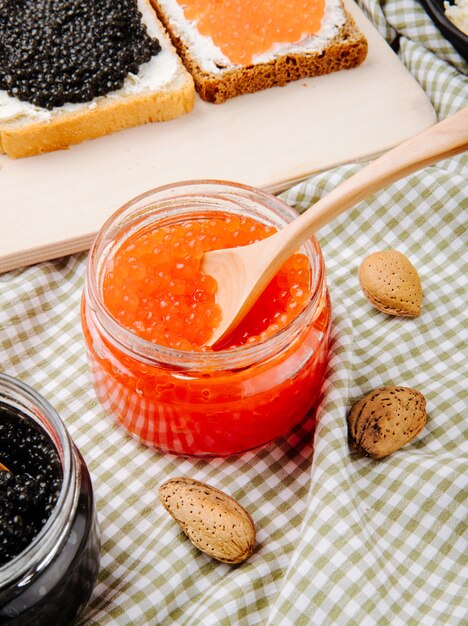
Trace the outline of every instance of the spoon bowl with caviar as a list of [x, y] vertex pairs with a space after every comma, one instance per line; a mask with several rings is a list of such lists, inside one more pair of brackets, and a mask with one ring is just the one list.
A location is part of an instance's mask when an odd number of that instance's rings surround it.
[[342, 183], [299, 217], [273, 235], [249, 245], [210, 251], [204, 254], [202, 261], [202, 271], [217, 281], [216, 301], [221, 311], [221, 319], [208, 344], [213, 346], [223, 341], [242, 321], [286, 260], [310, 237], [337, 216], [381, 189], [413, 172], [440, 160], [464, 151], [468, 148], [468, 106], [456, 114], [397, 146], [362, 169], [356, 174]]

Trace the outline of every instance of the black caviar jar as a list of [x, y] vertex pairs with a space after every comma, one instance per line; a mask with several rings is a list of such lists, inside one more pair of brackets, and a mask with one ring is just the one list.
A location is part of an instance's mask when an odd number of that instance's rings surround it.
[[36, 429], [46, 436], [55, 449], [61, 466], [61, 482], [56, 502], [45, 524], [31, 542], [17, 555], [0, 567], [0, 623], [12, 626], [64, 626], [71, 623], [89, 600], [99, 569], [99, 533], [90, 476], [84, 461], [71, 439], [60, 417], [48, 402], [28, 386], [4, 374], [0, 374], [0, 415], [27, 421]]

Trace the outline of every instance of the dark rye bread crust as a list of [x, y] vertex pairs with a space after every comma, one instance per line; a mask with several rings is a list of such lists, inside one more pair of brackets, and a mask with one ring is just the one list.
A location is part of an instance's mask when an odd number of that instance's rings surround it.
[[324, 50], [317, 52], [288, 53], [267, 63], [239, 67], [216, 74], [204, 71], [192, 56], [189, 48], [184, 40], [173, 32], [168, 18], [156, 0], [151, 0], [160, 20], [168, 32], [175, 47], [184, 64], [193, 77], [196, 89], [202, 99], [212, 103], [222, 103], [231, 98], [243, 94], [252, 93], [275, 86], [283, 86], [290, 82], [303, 78], [317, 76], [358, 66], [366, 59], [368, 48], [367, 40], [356, 25], [353, 18], [345, 9], [346, 22]]

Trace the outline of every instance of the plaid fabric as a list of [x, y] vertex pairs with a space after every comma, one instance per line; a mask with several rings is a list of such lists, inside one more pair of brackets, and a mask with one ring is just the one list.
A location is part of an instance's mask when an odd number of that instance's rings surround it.
[[[309, 421], [261, 451], [229, 459], [196, 460], [158, 454], [136, 443], [106, 417], [90, 386], [78, 313], [87, 255], [78, 255], [0, 275], [0, 341], [3, 371], [32, 385], [57, 408], [86, 460], [92, 474], [102, 535], [102, 569], [91, 601], [78, 623], [85, 625], [170, 624], [198, 625], [407, 624], [460, 624], [468, 622], [466, 541], [467, 431], [466, 421], [467, 337], [466, 183], [468, 171], [467, 156], [459, 156], [406, 178], [342, 216], [320, 233], [334, 309], [331, 358], [314, 435]], [[257, 524], [258, 546], [252, 557], [238, 568], [220, 564], [195, 549], [160, 505], [155, 492], [165, 478], [184, 474], [226, 490], [248, 509]], [[463, 61], [440, 35], [417, 3], [411, 0], [361, 1], [388, 41], [399, 35], [401, 59], [426, 89], [441, 119], [467, 103], [467, 88]], [[418, 439], [382, 462], [373, 461], [349, 450], [345, 414], [355, 400], [377, 386], [395, 384], [418, 388], [427, 398], [428, 424]], [[424, 293], [422, 316], [415, 319], [390, 318], [373, 309], [360, 292], [356, 271], [364, 255], [383, 248], [396, 248], [407, 255], [419, 271]], [[314, 177], [284, 194], [285, 199], [302, 211], [360, 166], [347, 165]]]

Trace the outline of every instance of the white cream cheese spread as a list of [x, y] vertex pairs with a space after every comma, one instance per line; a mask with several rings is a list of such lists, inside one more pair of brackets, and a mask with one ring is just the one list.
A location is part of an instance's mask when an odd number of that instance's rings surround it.
[[[196, 21], [186, 19], [181, 5], [175, 0], [158, 0], [168, 18], [175, 36], [181, 36], [183, 41], [189, 45], [191, 54], [202, 70], [211, 73], [221, 73], [227, 70], [231, 70], [236, 67], [214, 43], [211, 37], [201, 34], [198, 30]], [[340, 0], [327, 0], [325, 12], [319, 32], [313, 35], [306, 34], [296, 43], [277, 43], [267, 52], [253, 58], [253, 64], [266, 63], [286, 53], [321, 52], [338, 32], [347, 19]]]

